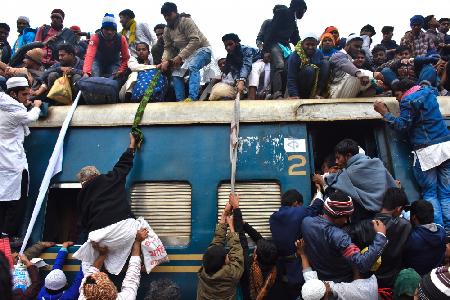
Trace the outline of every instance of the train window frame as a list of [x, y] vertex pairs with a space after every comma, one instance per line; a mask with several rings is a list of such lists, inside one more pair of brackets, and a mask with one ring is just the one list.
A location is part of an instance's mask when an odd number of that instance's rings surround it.
[[[143, 217], [147, 221], [166, 247], [167, 248], [175, 248], [186, 247], [190, 244], [192, 237], [192, 186], [190, 182], [186, 181], [143, 181], [141, 182], [133, 182], [129, 189], [129, 196], [131, 208], [136, 218]], [[159, 192], [163, 194], [162, 198], [164, 202], [160, 203], [151, 201], [152, 193], [147, 193], [145, 197], [147, 205], [149, 202], [151, 205], [137, 209], [133, 195], [137, 195], [136, 187], [152, 189], [150, 188], [164, 185], [171, 192], [164, 194], [164, 190]], [[179, 220], [174, 224], [174, 219], [168, 216], [169, 212], [161, 213], [161, 209], [166, 210], [168, 205], [173, 208], [178, 216], [183, 216], [183, 219]], [[173, 189], [177, 186], [184, 186], [178, 191], [179, 195], [185, 193], [189, 193], [185, 199], [179, 198], [174, 198]], [[169, 229], [175, 224], [174, 230]], [[170, 218], [170, 223], [164, 222]], [[159, 222], [154, 221], [159, 219]], [[141, 190], [139, 193], [143, 193]], [[155, 194], [159, 193], [156, 191]], [[142, 206], [141, 202], [139, 205]]]
[[[278, 211], [281, 205], [281, 201], [282, 187], [279, 181], [273, 180], [266, 180], [264, 181], [246, 181], [236, 182], [235, 187], [235, 192], [239, 194], [240, 198], [240, 207], [242, 211], [243, 219], [258, 231], [264, 238], [271, 239], [269, 219], [274, 212]], [[229, 182], [221, 182], [217, 188], [217, 219], [219, 220], [225, 205], [228, 201], [228, 196], [231, 189]], [[262, 208], [259, 206], [251, 207], [250, 200], [259, 204], [264, 202], [271, 204], [266, 208]], [[267, 189], [268, 185], [276, 189], [267, 194], [261, 194], [262, 190]], [[250, 247], [254, 247], [254, 244], [250, 238], [248, 238]], [[268, 201], [265, 195], [273, 195], [273, 198]], [[242, 191], [245, 189], [253, 193], [249, 195]], [[252, 185], [256, 189], [250, 190]], [[257, 195], [263, 195], [260, 197]]]

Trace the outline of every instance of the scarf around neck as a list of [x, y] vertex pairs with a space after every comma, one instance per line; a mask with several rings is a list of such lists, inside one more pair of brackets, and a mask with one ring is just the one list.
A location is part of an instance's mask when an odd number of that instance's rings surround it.
[[232, 68], [239, 70], [242, 68], [243, 64], [243, 57], [242, 48], [240, 44], [238, 44], [232, 53], [227, 54], [225, 66], [225, 72], [223, 73], [227, 74], [232, 71]]
[[301, 38], [295, 47], [295, 51], [299, 57], [301, 62], [301, 68], [304, 67], [309, 66], [313, 68], [315, 72], [314, 79], [313, 87], [311, 91], [310, 98], [314, 98], [316, 96], [317, 92], [318, 77], [319, 73], [319, 69], [317, 65], [310, 63], [310, 59], [306, 54], [302, 46], [302, 41]]
[[127, 39], [127, 40], [129, 44], [133, 44], [136, 40], [136, 21], [133, 19], [131, 19], [122, 30], [121, 33], [122, 35], [126, 36], [128, 30], [130, 31], [129, 36]]

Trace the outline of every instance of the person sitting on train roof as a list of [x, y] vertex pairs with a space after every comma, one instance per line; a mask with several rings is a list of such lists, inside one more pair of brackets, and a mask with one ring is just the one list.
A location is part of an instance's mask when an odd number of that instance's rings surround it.
[[8, 24], [4, 23], [0, 23], [0, 61], [6, 64], [8, 64], [10, 61], [12, 55], [11, 54], [12, 51], [8, 41], [8, 37], [10, 32], [10, 28]]
[[69, 78], [72, 91], [72, 95], [76, 95], [78, 91], [76, 84], [83, 76], [83, 67], [84, 61], [77, 57], [75, 53], [75, 49], [72, 45], [68, 44], [61, 44], [58, 48], [58, 54], [59, 58], [57, 62], [52, 66], [46, 70], [43, 74], [38, 80], [41, 84], [39, 88], [31, 93], [34, 96], [39, 96], [50, 90], [56, 80], [66, 74]]
[[11, 56], [14, 56], [18, 49], [22, 48], [21, 47], [31, 43], [34, 41], [36, 33], [36, 29], [30, 27], [30, 19], [26, 16], [19, 16], [16, 23], [17, 25], [17, 31], [19, 34], [12, 48]]
[[364, 274], [368, 272], [382, 253], [387, 244], [386, 229], [384, 225], [381, 221], [377, 220], [372, 221], [376, 234], [373, 243], [368, 247], [368, 251], [361, 255], [360, 250], [352, 241], [348, 233], [341, 228], [346, 225], [354, 210], [352, 198], [344, 192], [338, 190], [332, 194], [325, 200], [323, 214], [315, 217], [307, 217], [303, 220], [302, 229], [302, 233], [306, 246], [306, 253], [313, 269], [318, 273], [318, 279], [327, 281], [340, 282], [349, 282], [353, 280], [353, 272], [352, 267], [358, 269], [360, 273]]
[[[240, 243], [239, 234], [235, 230], [233, 216], [230, 215], [233, 208], [230, 203], [227, 203], [223, 211], [219, 222], [216, 226], [214, 238], [203, 256], [203, 263], [198, 273], [197, 300], [210, 299], [221, 299], [236, 300], [237, 287], [244, 271], [244, 256], [242, 247]], [[230, 231], [227, 237], [227, 243], [230, 248], [228, 255], [224, 244], [227, 233], [227, 223]]]
[[[136, 47], [138, 43], [142, 42], [146, 43], [150, 47], [156, 43], [156, 38], [150, 29], [147, 23], [136, 22], [135, 17], [135, 13], [129, 9], [125, 9], [119, 13], [120, 22], [122, 26], [121, 34], [126, 37], [127, 42], [129, 46], [130, 54], [133, 56], [137, 56], [137, 52]], [[150, 56], [150, 59], [153, 63], [153, 60]]]
[[443, 227], [433, 222], [433, 207], [431, 203], [424, 200], [417, 200], [411, 204], [411, 215], [410, 220], [413, 226], [413, 228], [411, 232], [404, 248], [404, 259], [403, 263], [405, 267], [410, 267], [417, 271], [422, 276], [428, 273], [434, 268], [443, 264], [446, 250], [446, 233]]
[[414, 152], [413, 173], [421, 189], [423, 199], [432, 203], [434, 208], [434, 222], [443, 226], [450, 232], [450, 186], [448, 183], [450, 180], [450, 132], [440, 110], [437, 98], [437, 91], [429, 87], [419, 87], [415, 82], [408, 79], [401, 79], [394, 87], [394, 93], [397, 99], [400, 103], [400, 116], [397, 117], [390, 113], [386, 105], [381, 101], [374, 102], [374, 109], [383, 116], [383, 120], [387, 122], [389, 126], [395, 130], [408, 133], [409, 140]]
[[[355, 211], [352, 215], [352, 223], [362, 219], [371, 219], [375, 214], [381, 210], [385, 191], [389, 188], [397, 187], [397, 184], [380, 159], [376, 158], [371, 158], [359, 152], [358, 144], [354, 140], [348, 139], [344, 139], [336, 145], [335, 150], [336, 163], [341, 170], [336, 173], [332, 173], [327, 175], [324, 180], [319, 182], [325, 189], [328, 194], [328, 189], [335, 190], [339, 190], [347, 194], [352, 198]], [[367, 182], [367, 178], [372, 179]]]
[[156, 35], [157, 40], [155, 44], [153, 45], [151, 49], [151, 53], [153, 58], [153, 63], [157, 65], [161, 63], [164, 50], [164, 40], [163, 36], [166, 25], [164, 24], [158, 24], [154, 27], [154, 31]]
[[151, 281], [149, 288], [144, 297], [144, 300], [181, 300], [182, 295], [181, 290], [177, 283], [176, 283], [170, 279], [166, 278], [162, 278], [157, 280]]
[[117, 24], [113, 14], [106, 13], [102, 21], [101, 29], [96, 33], [91, 36], [85, 59], [83, 68], [84, 76], [101, 77], [110, 78], [108, 77], [120, 78], [125, 73], [130, 56], [127, 42], [125, 37], [117, 33]]
[[[74, 46], [75, 49], [75, 53], [77, 57], [84, 61], [86, 53], [89, 43], [90, 36], [90, 32], [82, 32], [80, 27], [76, 25], [72, 25], [69, 29], [75, 34], [76, 38], [76, 42]], [[82, 40], [81, 41], [81, 37], [83, 37], [83, 36], [87, 38]]]
[[121, 286], [121, 291], [119, 292], [114, 284], [109, 278], [107, 274], [101, 271], [105, 260], [106, 260], [109, 250], [107, 246], [94, 245], [95, 250], [98, 251], [99, 255], [92, 266], [86, 266], [86, 272], [80, 286], [80, 295], [78, 300], [95, 300], [99, 299], [106, 300], [135, 300], [137, 295], [141, 277], [141, 242], [145, 240], [148, 236], [148, 229], [142, 228], [137, 231], [132, 247], [131, 256], [130, 257], [127, 270]]
[[372, 50], [372, 70], [380, 72], [381, 71], [380, 67], [387, 62], [387, 51], [386, 47], [381, 44], [377, 44]]
[[419, 15], [414, 15], [410, 20], [411, 30], [406, 32], [404, 36], [401, 40], [400, 45], [405, 45], [409, 47], [412, 51], [413, 57], [426, 55], [436, 53], [436, 48], [433, 41], [431, 37], [422, 30], [425, 20], [423, 16]]
[[271, 86], [270, 81], [271, 83], [271, 66], [270, 62], [271, 60], [271, 56], [269, 52], [265, 52], [262, 59], [258, 59], [257, 61], [253, 63], [250, 74], [248, 78], [248, 99], [255, 100], [264, 100], [270, 98]]
[[331, 73], [330, 96], [332, 98], [353, 98], [358, 96], [361, 92], [365, 91], [371, 87], [371, 79], [374, 77], [372, 72], [367, 70], [359, 69], [352, 62], [358, 53], [362, 48], [363, 40], [360, 36], [352, 35], [348, 37], [345, 48], [332, 55], [330, 59], [332, 74]]
[[68, 247], [72, 246], [75, 243], [67, 241], [63, 243], [58, 253], [56, 258], [51, 272], [46, 275], [45, 280], [45, 284], [41, 289], [38, 295], [37, 299], [48, 300], [71, 300], [78, 299], [80, 285], [83, 278], [83, 272], [80, 265], [80, 269], [77, 273], [76, 277], [69, 288], [68, 283], [65, 275], [63, 271], [62, 271], [64, 263], [68, 255]]
[[442, 38], [444, 42], [439, 45], [440, 53], [441, 56], [449, 56], [450, 54], [450, 35], [448, 35], [448, 33], [450, 26], [450, 19], [448, 18], [442, 18], [438, 21], [440, 25], [438, 29], [439, 33], [438, 33]]
[[394, 26], [383, 26], [382, 30], [381, 31], [383, 35], [382, 41], [379, 43], [382, 45], [386, 48], [387, 59], [390, 60], [394, 58], [395, 56], [395, 51], [398, 47], [399, 46], [396, 41], [392, 39], [394, 30]]
[[379, 287], [384, 288], [392, 288], [394, 285], [395, 279], [402, 268], [402, 254], [411, 229], [411, 224], [405, 219], [400, 216], [404, 208], [408, 203], [408, 199], [402, 188], [391, 188], [386, 191], [384, 196], [382, 208], [380, 212], [375, 215], [375, 219], [382, 221], [386, 227], [386, 235], [389, 242], [384, 251], [381, 257], [381, 265], [375, 274], [377, 277]]
[[319, 48], [318, 52], [319, 51], [323, 54], [324, 58], [329, 59], [332, 55], [338, 51], [337, 49], [336, 51], [334, 37], [331, 33], [324, 33], [320, 38]]
[[345, 38], [341, 38], [338, 29], [334, 26], [329, 26], [326, 28], [325, 29], [323, 34], [329, 33], [332, 34], [334, 41], [334, 46], [337, 51], [341, 50], [342, 49], [346, 46], [347, 39]]
[[281, 206], [278, 211], [273, 213], [269, 220], [273, 241], [277, 247], [280, 258], [280, 262], [286, 273], [286, 299], [296, 299], [300, 294], [300, 288], [303, 281], [301, 270], [301, 265], [295, 256], [296, 250], [294, 242], [301, 237], [302, 223], [304, 218], [308, 216], [315, 216], [321, 213], [323, 204], [321, 193], [317, 194], [311, 206], [300, 206], [299, 203], [303, 201], [303, 197], [297, 190], [293, 189], [285, 192], [281, 198]]
[[299, 41], [295, 47], [295, 51], [290, 55], [287, 61], [287, 67], [288, 71], [287, 78], [287, 86], [288, 94], [290, 99], [306, 99], [321, 98], [326, 96], [329, 76], [330, 64], [324, 57], [322, 52], [318, 51], [317, 48], [318, 41], [316, 36], [312, 33], [305, 35], [303, 40]]
[[26, 107], [31, 105], [29, 98], [29, 87], [27, 79], [23, 77], [10, 77], [6, 83], [7, 87], [7, 93], [0, 92], [0, 173], [2, 174], [0, 182], [0, 233], [14, 242], [21, 242], [20, 235], [20, 229], [23, 222], [28, 188], [28, 164], [26, 154], [23, 145], [25, 136], [31, 134], [27, 125], [38, 119], [42, 102], [36, 99], [32, 104], [33, 108], [28, 112]]
[[355, 280], [350, 282], [342, 282], [325, 281], [319, 280], [317, 272], [312, 269], [305, 250], [305, 243], [303, 239], [296, 241], [297, 255], [301, 262], [303, 271], [303, 276], [305, 279], [305, 283], [302, 287], [301, 291], [302, 299], [305, 300], [328, 299], [340, 299], [363, 300], [378, 300], [378, 289], [375, 274], [366, 279], [359, 278], [355, 278]]
[[[163, 36], [164, 42], [164, 52], [162, 58], [162, 63], [158, 66], [164, 73], [171, 69], [176, 98], [177, 101], [184, 101], [188, 102], [198, 100], [199, 96], [201, 79], [200, 76], [200, 70], [211, 62], [212, 50], [210, 44], [193, 20], [190, 15], [183, 13], [179, 14], [176, 4], [169, 2], [165, 2], [161, 9], [161, 13], [164, 17], [167, 23]], [[185, 87], [184, 78], [185, 74], [189, 69], [189, 93], [188, 98], [185, 98]]]
[[440, 27], [440, 23], [439, 23], [434, 15], [428, 15], [426, 18], [425, 16], [423, 28], [425, 32], [432, 40], [433, 41], [436, 48], [439, 48], [439, 45], [444, 42], [443, 36], [439, 34], [438, 28]]
[[213, 86], [209, 100], [231, 100], [236, 98], [237, 93], [242, 95], [245, 91], [249, 76], [252, 69], [252, 64], [261, 57], [261, 52], [257, 49], [246, 46], [240, 44], [240, 39], [238, 35], [233, 33], [229, 33], [224, 35], [222, 38], [227, 54], [224, 70], [225, 77], [218, 83]]

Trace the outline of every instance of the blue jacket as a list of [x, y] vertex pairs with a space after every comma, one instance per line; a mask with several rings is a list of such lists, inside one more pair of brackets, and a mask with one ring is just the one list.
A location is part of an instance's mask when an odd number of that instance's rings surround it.
[[[79, 289], [82, 280], [84, 276], [80, 265], [80, 269], [77, 274], [75, 279], [70, 287], [62, 292], [55, 294], [51, 294], [46, 290], [45, 286], [41, 288], [41, 290], [38, 295], [37, 299], [42, 300], [40, 299], [51, 300], [74, 300], [78, 299], [79, 295]], [[58, 253], [53, 266], [52, 270], [58, 269], [62, 270], [65, 260], [68, 254], [67, 248], [61, 248]]]
[[29, 27], [28, 27], [24, 29], [22, 34], [20, 34], [18, 38], [15, 42], [13, 47], [12, 48], [12, 56], [13, 56], [15, 52], [23, 46], [24, 46], [34, 41], [37, 30]]
[[241, 67], [239, 68], [238, 66], [231, 64], [230, 69], [231, 67], [230, 73], [231, 71], [232, 77], [236, 80], [242, 80], [247, 81], [248, 78], [252, 69], [252, 63], [261, 58], [261, 53], [259, 49], [254, 48], [247, 46], [241, 45], [241, 51], [243, 58], [243, 63]]
[[[288, 92], [290, 97], [299, 97], [299, 82], [301, 81], [299, 77], [299, 72], [303, 66], [302, 65], [299, 55], [294, 51], [289, 57], [287, 63], [288, 67], [287, 84]], [[319, 66], [324, 58], [322, 51], [316, 50], [314, 54], [310, 59], [310, 63]]]
[[403, 257], [404, 261], [404, 266], [413, 268], [422, 276], [428, 273], [434, 268], [439, 266], [443, 261], [445, 253], [446, 247], [445, 241], [446, 235], [445, 229], [441, 226], [436, 224], [429, 224], [425, 225], [420, 225], [413, 228], [405, 245]]
[[393, 129], [400, 131], [405, 131], [408, 133], [410, 142], [415, 150], [439, 143], [445, 142], [450, 140], [450, 134], [445, 121], [440, 111], [437, 99], [437, 90], [427, 87], [423, 87], [417, 91], [403, 98], [400, 102], [400, 116], [396, 117], [389, 113], [385, 114], [384, 118]]
[[317, 198], [312, 205], [308, 207], [300, 206], [296, 207], [286, 206], [281, 206], [279, 210], [271, 215], [269, 220], [272, 239], [276, 246], [277, 246], [278, 252], [281, 258], [280, 261], [283, 262], [284, 268], [289, 282], [294, 283], [299, 283], [303, 281], [302, 270], [298, 257], [286, 258], [294, 255], [296, 252], [295, 241], [301, 238], [301, 229], [303, 219], [308, 216], [315, 216], [322, 212], [323, 201]]
[[302, 227], [302, 232], [306, 247], [306, 253], [313, 270], [317, 271], [319, 280], [339, 282], [351, 282], [353, 279], [352, 265], [358, 268], [361, 273], [368, 273], [373, 264], [382, 253], [387, 243], [387, 239], [383, 234], [377, 233], [372, 244], [369, 247], [368, 251], [363, 254], [360, 253], [360, 249], [353, 243], [349, 235], [342, 229], [336, 226], [320, 215], [315, 217], [308, 217], [304, 219]]

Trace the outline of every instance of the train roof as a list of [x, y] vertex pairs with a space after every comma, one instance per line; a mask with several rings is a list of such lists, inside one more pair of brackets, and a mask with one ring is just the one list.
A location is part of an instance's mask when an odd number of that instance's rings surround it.
[[[373, 102], [378, 99], [383, 100], [394, 114], [398, 114], [399, 110], [398, 102], [393, 98], [385, 98], [375, 97], [373, 98], [333, 99], [295, 100], [244, 100], [240, 102], [240, 122], [248, 123], [283, 122], [307, 122], [353, 120], [370, 120], [381, 119], [380, 115], [373, 110]], [[191, 124], [218, 124], [231, 122], [233, 110], [233, 101], [199, 101], [187, 103], [179, 102], [148, 103], [140, 125], [159, 125], [172, 124], [176, 125]], [[104, 127], [131, 126], [138, 107], [136, 103], [124, 103], [120, 104], [96, 105], [80, 105], [76, 110], [70, 125], [74, 127]], [[29, 127], [42, 128], [61, 127], [70, 106], [51, 106], [48, 111], [48, 117], [40, 119]], [[445, 117], [450, 118], [450, 97], [438, 97], [441, 111]]]

